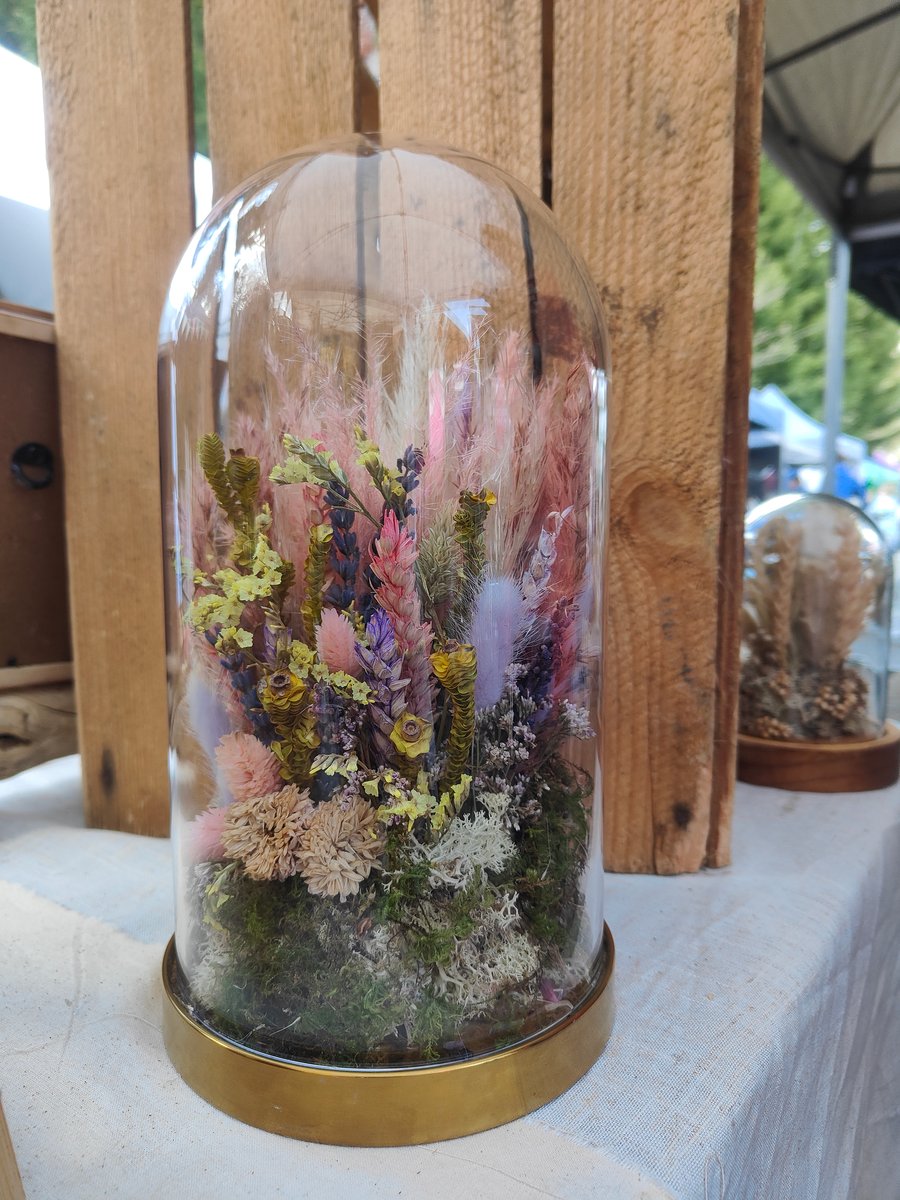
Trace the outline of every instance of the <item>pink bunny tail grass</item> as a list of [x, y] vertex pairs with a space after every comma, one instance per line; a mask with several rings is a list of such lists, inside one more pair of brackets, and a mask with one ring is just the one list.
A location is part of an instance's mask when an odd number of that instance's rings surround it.
[[373, 572], [382, 583], [375, 596], [390, 619], [398, 647], [404, 658], [404, 673], [409, 679], [407, 697], [409, 710], [416, 716], [431, 722], [432, 714], [430, 656], [432, 645], [432, 632], [430, 624], [422, 623], [415, 577], [416, 546], [405, 530], [401, 530], [395, 514], [390, 511], [385, 517], [380, 538], [375, 541], [371, 563]]
[[333, 672], [342, 671], [349, 675], [359, 676], [363, 668], [356, 654], [356, 635], [352, 624], [346, 617], [335, 609], [325, 609], [316, 632], [316, 646], [319, 659]]
[[200, 813], [188, 826], [185, 832], [185, 843], [192, 861], [197, 863], [222, 861], [225, 855], [222, 839], [228, 810], [227, 806], [209, 808]]
[[278, 790], [282, 785], [279, 761], [271, 750], [249, 733], [231, 733], [222, 738], [215, 752], [217, 770], [236, 801], [262, 797]]

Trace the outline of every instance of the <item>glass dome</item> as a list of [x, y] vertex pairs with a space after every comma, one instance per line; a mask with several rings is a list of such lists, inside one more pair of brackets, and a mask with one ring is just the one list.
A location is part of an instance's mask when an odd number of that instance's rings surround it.
[[746, 521], [742, 659], [740, 691], [740, 732], [753, 737], [782, 741], [828, 742], [879, 739], [885, 729], [892, 587], [891, 557], [876, 525], [854, 505], [827, 495], [778, 496], [754, 509]]
[[600, 785], [596, 736], [601, 628], [607, 344], [596, 291], [540, 201], [503, 172], [460, 152], [355, 137], [280, 159], [220, 202], [191, 242], [171, 284], [161, 326], [160, 373], [166, 539], [172, 562], [168, 587], [173, 833], [177, 863], [176, 951], [179, 982], [197, 1020], [234, 1044], [283, 1059], [359, 1067], [454, 1062], [514, 1045], [572, 1018], [604, 969]]

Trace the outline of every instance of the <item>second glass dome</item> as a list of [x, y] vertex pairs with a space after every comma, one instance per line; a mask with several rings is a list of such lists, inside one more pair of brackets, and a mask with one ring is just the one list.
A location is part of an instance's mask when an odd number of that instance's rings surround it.
[[176, 949], [183, 986], [198, 1020], [244, 1047], [298, 1060], [360, 1066], [448, 1061], [505, 1048], [564, 1021], [589, 996], [603, 966], [600, 782], [597, 748], [607, 349], [596, 292], [542, 204], [506, 175], [466, 155], [401, 142], [388, 147], [361, 137], [282, 159], [220, 203], [196, 236], [175, 276], [163, 320], [160, 359], [167, 535], [173, 558], [168, 609], [172, 697], [173, 830], [178, 859]]

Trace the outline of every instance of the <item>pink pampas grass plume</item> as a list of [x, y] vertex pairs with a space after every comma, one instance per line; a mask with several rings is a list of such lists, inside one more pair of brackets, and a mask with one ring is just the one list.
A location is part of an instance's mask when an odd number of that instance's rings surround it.
[[335, 609], [325, 609], [322, 613], [321, 622], [316, 631], [316, 646], [319, 659], [333, 672], [341, 671], [354, 676], [360, 674], [362, 667], [356, 653], [356, 638], [353, 626], [349, 620]]
[[283, 785], [279, 761], [272, 752], [252, 735], [244, 733], [231, 733], [222, 738], [215, 752], [218, 771], [236, 800], [242, 800], [261, 797], [278, 790]]
[[382, 585], [376, 592], [378, 603], [389, 616], [398, 648], [404, 657], [404, 673], [409, 679], [407, 701], [411, 714], [430, 722], [432, 718], [430, 656], [432, 645], [432, 632], [430, 624], [421, 622], [420, 606], [415, 579], [416, 546], [405, 530], [400, 529], [396, 515], [391, 511], [385, 517], [380, 538], [376, 540], [371, 562], [372, 569]]
[[224, 849], [222, 839], [228, 808], [224, 806], [210, 808], [203, 811], [190, 823], [186, 831], [186, 841], [192, 860], [197, 863], [221, 861], [224, 857]]

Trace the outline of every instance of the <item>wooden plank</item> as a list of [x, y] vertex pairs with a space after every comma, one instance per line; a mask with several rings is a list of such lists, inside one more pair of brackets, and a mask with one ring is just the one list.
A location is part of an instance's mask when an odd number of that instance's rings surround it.
[[355, 0], [255, 0], [251, 15], [244, 0], [205, 0], [204, 11], [210, 146], [215, 196], [220, 196], [271, 160], [324, 137], [353, 132], [356, 58], [354, 43], [356, 27]]
[[754, 272], [759, 195], [764, 48], [764, 0], [740, 0], [735, 112], [732, 218], [724, 443], [722, 462], [722, 520], [719, 539], [719, 578], [716, 712], [711, 809], [706, 861], [708, 866], [724, 866], [730, 863], [731, 814], [736, 765], [739, 677], [740, 620], [743, 570], [743, 537], [747, 468], [748, 401], [751, 377]]
[[25, 1195], [7, 1122], [0, 1101], [0, 1199], [5, 1200], [25, 1200]]
[[45, 761], [77, 752], [78, 746], [74, 689], [70, 685], [34, 687], [26, 690], [0, 692], [0, 778], [5, 778]]
[[738, 0], [607, 0], [602, 4], [557, 0], [554, 15], [553, 205], [565, 229], [581, 246], [605, 299], [612, 345], [608, 634], [604, 663], [603, 752], [606, 860], [610, 869], [667, 873], [697, 869], [706, 859], [712, 806], [716, 703], [722, 456], [724, 442]]
[[71, 659], [66, 567], [63, 462], [61, 441], [56, 346], [52, 321], [29, 310], [0, 309], [0, 462], [4, 465], [0, 480], [0, 670]]
[[56, 683], [69, 683], [73, 678], [73, 666], [71, 662], [49, 662], [26, 666], [0, 668], [0, 692], [21, 690]]
[[98, 7], [92, 0], [38, 0], [37, 10], [51, 188], [56, 320], [63, 446], [67, 469], [66, 502], [72, 624], [87, 823], [159, 835], [167, 830], [166, 716], [156, 381], [156, 345], [159, 316], [167, 284], [192, 229], [193, 209], [186, 16], [181, 0], [160, 0], [152, 5], [133, 0]]
[[412, 135], [471, 151], [499, 165], [541, 194], [541, 128], [542, 0], [469, 0], [462, 11], [456, 0], [430, 0], [426, 3], [406, 0], [381, 0], [379, 7], [379, 52], [381, 68], [381, 126], [386, 135]]
[[55, 344], [55, 332], [52, 314], [23, 306], [14, 305], [7, 302], [0, 302], [0, 334], [48, 344]]

